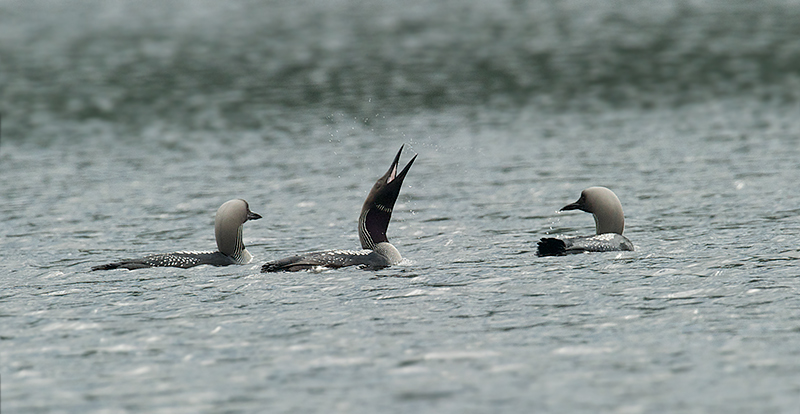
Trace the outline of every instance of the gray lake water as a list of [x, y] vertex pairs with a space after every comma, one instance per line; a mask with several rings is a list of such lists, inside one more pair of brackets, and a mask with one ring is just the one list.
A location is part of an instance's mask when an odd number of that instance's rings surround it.
[[[234, 2], [14, 1], [0, 1], [0, 195], [0, 406], [6, 413], [454, 412], [789, 413], [800, 405], [800, 138], [800, 8], [793, 2], [668, 1], [652, 7], [644, 2], [413, 1], [395, 4], [351, 0]], [[365, 195], [404, 143], [401, 165], [418, 153], [396, 204], [388, 235], [407, 260], [389, 269], [260, 274], [263, 262], [295, 253], [330, 248], [359, 248], [356, 221]], [[264, 219], [246, 223], [243, 238], [255, 260], [245, 266], [91, 272], [90, 266], [151, 253], [214, 249], [213, 221], [217, 207], [231, 198], [245, 198]], [[537, 258], [534, 243], [545, 235], [588, 235], [595, 230], [590, 214], [556, 211], [592, 185], [608, 186], [621, 198], [635, 252]]]

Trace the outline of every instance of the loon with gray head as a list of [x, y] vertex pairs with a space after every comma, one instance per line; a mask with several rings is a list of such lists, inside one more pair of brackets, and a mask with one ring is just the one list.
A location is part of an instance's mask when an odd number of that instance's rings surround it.
[[398, 163], [403, 147], [402, 145], [388, 171], [374, 184], [363, 205], [358, 223], [358, 231], [361, 244], [363, 250], [328, 250], [297, 255], [268, 262], [262, 266], [261, 272], [298, 271], [319, 268], [337, 268], [349, 266], [359, 266], [363, 268], [373, 270], [387, 267], [399, 263], [402, 259], [401, 253], [388, 241], [386, 234], [396, 200], [399, 194], [404, 178], [415, 160], [417, 155], [410, 160], [403, 170], [398, 173]]
[[634, 246], [626, 237], [622, 235], [624, 227], [624, 217], [621, 204], [617, 196], [610, 189], [603, 187], [591, 187], [582, 191], [580, 199], [576, 202], [567, 205], [558, 211], [581, 210], [593, 214], [596, 225], [596, 235], [592, 236], [565, 237], [561, 238], [542, 238], [538, 243], [538, 256], [551, 256], [585, 252], [628, 251], [634, 251]]
[[200, 265], [222, 266], [247, 264], [252, 260], [252, 256], [245, 248], [242, 237], [243, 225], [246, 221], [261, 219], [260, 215], [250, 211], [248, 203], [244, 200], [236, 199], [225, 202], [217, 211], [215, 221], [215, 232], [218, 251], [212, 252], [178, 252], [152, 255], [137, 259], [126, 260], [92, 267], [92, 270], [107, 270], [121, 268], [132, 270], [153, 267], [173, 267], [188, 268]]

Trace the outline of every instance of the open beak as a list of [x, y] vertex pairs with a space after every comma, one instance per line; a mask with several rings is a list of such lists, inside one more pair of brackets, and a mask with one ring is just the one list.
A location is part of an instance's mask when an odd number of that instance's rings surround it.
[[400, 156], [405, 145], [401, 145], [401, 147], [387, 172], [388, 176], [386, 181], [386, 185], [396, 180], [402, 183], [402, 182], [416, 158], [418, 154], [415, 154], [414, 156], [403, 169], [399, 174], [397, 173], [399, 161]]

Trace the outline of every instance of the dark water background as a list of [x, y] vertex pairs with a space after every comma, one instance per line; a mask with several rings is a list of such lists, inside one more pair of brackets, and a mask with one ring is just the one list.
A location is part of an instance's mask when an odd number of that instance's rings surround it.
[[[0, 1], [0, 223], [0, 408], [12, 412], [294, 412], [762, 412], [796, 412], [800, 399], [800, 312], [798, 270], [800, 227], [800, 104], [800, 5], [791, 1], [411, 1], [407, 2], [327, 1], [4, 1]], [[376, 272], [347, 269], [319, 273], [259, 274], [263, 261], [301, 251], [358, 247], [356, 219], [365, 195], [402, 143], [407, 147], [402, 162], [419, 153], [398, 200], [388, 236], [407, 259], [402, 265]], [[213, 248], [213, 215], [220, 203], [241, 196], [264, 218], [244, 226], [253, 264], [238, 267], [89, 272], [91, 265], [150, 253]], [[554, 212], [592, 184], [610, 186], [622, 200], [635, 252], [536, 258], [534, 241], [546, 234], [589, 234], [594, 228], [590, 215]]]

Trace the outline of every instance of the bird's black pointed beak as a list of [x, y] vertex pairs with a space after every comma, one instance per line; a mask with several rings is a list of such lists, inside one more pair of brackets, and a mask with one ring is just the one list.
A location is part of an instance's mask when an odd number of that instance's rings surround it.
[[258, 214], [248, 210], [246, 218], [248, 221], [251, 220], [257, 220], [262, 218], [262, 216]]
[[586, 211], [586, 203], [584, 194], [581, 194], [581, 196], [578, 201], [575, 202], [567, 205], [561, 208], [559, 211], [577, 210]]
[[559, 210], [559, 211], [578, 210], [582, 210], [582, 205], [577, 202], [566, 205]]
[[389, 169], [386, 174], [386, 183], [387, 185], [396, 181], [398, 185], [402, 183], [406, 175], [410, 169], [416, 158], [418, 154], [415, 154], [413, 158], [409, 161], [402, 171], [398, 172], [399, 161], [404, 145], [402, 145], [398, 152]]

